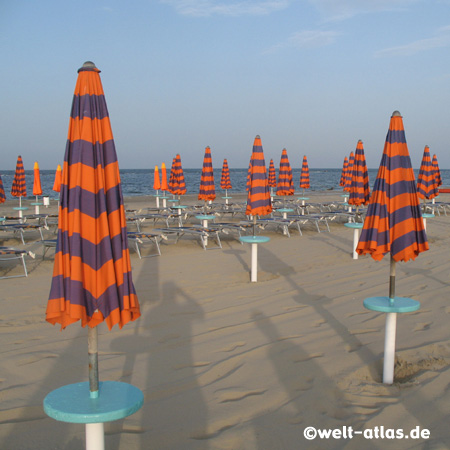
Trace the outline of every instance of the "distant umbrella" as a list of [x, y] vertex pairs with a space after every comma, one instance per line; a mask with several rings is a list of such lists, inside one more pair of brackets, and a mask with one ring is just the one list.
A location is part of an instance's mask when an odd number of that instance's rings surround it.
[[221, 189], [225, 190], [232, 189], [232, 186], [230, 177], [230, 173], [228, 164], [227, 159], [224, 159], [223, 164], [221, 175], [221, 180], [220, 185]]
[[351, 187], [351, 181], [353, 168], [354, 160], [354, 155], [353, 150], [350, 154], [348, 161], [348, 165], [345, 178], [345, 182], [344, 191], [345, 191], [349, 192]]
[[345, 187], [346, 182], [346, 178], [348, 169], [348, 159], [346, 156], [344, 159], [343, 167], [339, 184], [341, 187]]
[[198, 200], [204, 200], [205, 202], [212, 201], [216, 198], [214, 180], [214, 176], [212, 162], [211, 151], [209, 145], [205, 149], [203, 164], [199, 189]]
[[303, 158], [302, 164], [302, 168], [301, 170], [299, 187], [304, 190], [310, 188], [310, 180], [309, 169], [306, 154]]
[[37, 196], [42, 195], [42, 190], [41, 186], [40, 173], [39, 166], [37, 162], [35, 162], [34, 165], [34, 174], [33, 191], [33, 195]]
[[163, 191], [168, 191], [167, 176], [165, 163], [162, 163], [161, 168], [161, 190]]
[[276, 193], [280, 196], [290, 196], [294, 194], [294, 188], [292, 170], [288, 157], [286, 149], [283, 149], [281, 157], [278, 178], [277, 189]]
[[435, 171], [435, 175], [436, 183], [437, 187], [440, 187], [442, 184], [442, 180], [440, 170], [438, 163], [436, 154], [433, 155], [432, 164]]
[[19, 197], [19, 205], [21, 208], [21, 198], [27, 196], [25, 174], [23, 162], [21, 156], [19, 155], [17, 160], [15, 173], [13, 182], [11, 190], [11, 195], [15, 197]]
[[5, 193], [2, 179], [0, 174], [0, 204], [5, 202], [6, 201], [6, 197]]
[[58, 165], [55, 173], [55, 177], [53, 186], [52, 190], [56, 192], [60, 192], [61, 188], [62, 178], [62, 172], [61, 165]]
[[246, 191], [248, 192], [250, 188], [250, 181], [251, 171], [252, 159], [253, 155], [252, 153], [250, 160], [247, 173], [246, 187]]
[[353, 168], [351, 175], [351, 182], [348, 203], [357, 207], [357, 208], [362, 205], [366, 205], [369, 201], [370, 197], [369, 181], [368, 172], [364, 152], [363, 143], [359, 139], [355, 152]]
[[268, 186], [272, 188], [277, 186], [276, 172], [274, 164], [273, 159], [271, 159], [269, 165], [268, 184]]
[[154, 178], [153, 189], [157, 191], [159, 191], [161, 188], [161, 183], [159, 175], [159, 171], [158, 166], [155, 166], [154, 171]]
[[169, 179], [168, 186], [168, 191], [172, 194], [174, 195], [175, 187], [174, 168], [175, 162], [175, 158], [173, 158], [172, 163]]
[[174, 178], [174, 195], [185, 195], [187, 191], [183, 169], [182, 170], [181, 158], [179, 154], [177, 154], [174, 160], [173, 170]]
[[127, 239], [127, 229], [118, 162], [105, 98], [98, 70], [93, 63], [87, 61], [79, 71], [73, 99], [64, 163], [57, 241], [53, 274], [45, 319], [52, 324], [60, 324], [62, 329], [79, 320], [84, 328], [88, 324], [89, 360], [89, 376], [91, 397], [104, 395], [99, 387], [97, 363], [97, 326], [104, 321], [109, 329], [116, 325], [121, 328], [127, 323], [140, 317], [140, 309], [132, 278], [130, 257]]
[[386, 253], [390, 253], [391, 261], [389, 292], [389, 297], [380, 297], [387, 300], [384, 311], [388, 312], [386, 322], [385, 352], [383, 381], [388, 384], [392, 383], [395, 351], [395, 328], [396, 314], [395, 309], [402, 299], [395, 296], [395, 262], [400, 261], [406, 261], [416, 258], [420, 253], [429, 249], [419, 204], [419, 199], [416, 188], [414, 175], [406, 141], [402, 118], [399, 112], [395, 111], [391, 118], [383, 154], [370, 201], [361, 236], [356, 250], [358, 254], [370, 254], [374, 260], [381, 260]]
[[417, 185], [417, 189], [419, 197], [425, 201], [425, 199], [431, 199], [435, 198], [438, 194], [438, 188], [436, 182], [436, 175], [434, 167], [432, 165], [429, 148], [428, 146], [425, 146], [422, 160], [419, 172]]

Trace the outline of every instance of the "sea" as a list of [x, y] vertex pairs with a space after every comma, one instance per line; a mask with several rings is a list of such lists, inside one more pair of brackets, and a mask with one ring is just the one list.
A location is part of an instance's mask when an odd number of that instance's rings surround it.
[[[154, 194], [153, 185], [154, 169], [121, 169], [120, 173], [123, 193], [124, 197], [150, 195]], [[310, 191], [343, 190], [339, 185], [342, 169], [310, 169]], [[55, 199], [59, 197], [59, 193], [52, 191], [55, 175], [55, 170], [40, 170], [41, 183], [43, 195]], [[230, 175], [232, 186], [232, 192], [244, 193], [246, 189], [247, 173], [247, 168], [240, 169], [230, 169]], [[188, 194], [198, 194], [201, 176], [201, 168], [199, 169], [183, 169]], [[15, 171], [10, 170], [0, 172], [7, 200], [13, 198], [10, 193]], [[34, 174], [33, 170], [25, 170], [28, 197], [32, 200]], [[301, 168], [293, 168], [294, 185], [297, 192], [301, 191], [298, 187], [300, 178]], [[214, 169], [214, 176], [216, 192], [220, 192], [221, 169]], [[450, 170], [441, 170], [441, 176], [444, 186], [450, 186]], [[368, 169], [370, 187], [372, 189], [379, 169]], [[416, 181], [419, 170], [414, 170]]]

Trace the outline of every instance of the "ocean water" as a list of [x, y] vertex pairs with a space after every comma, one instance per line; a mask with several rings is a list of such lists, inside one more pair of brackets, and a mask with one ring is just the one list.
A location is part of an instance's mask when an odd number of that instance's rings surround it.
[[[123, 195], [130, 196], [150, 195], [154, 193], [153, 188], [153, 169], [125, 169], [120, 171]], [[339, 186], [342, 169], [310, 169], [310, 191], [318, 191], [334, 189], [339, 190], [343, 189]], [[243, 169], [230, 169], [230, 177], [233, 188], [231, 192], [241, 193], [246, 191], [247, 168]], [[201, 175], [201, 169], [183, 169], [188, 194], [198, 194]], [[40, 171], [43, 194], [56, 199], [60, 195], [52, 190], [56, 171], [46, 170]], [[1, 175], [7, 200], [13, 198], [10, 193], [15, 171], [2, 171]], [[30, 170], [25, 170], [28, 197], [32, 198], [34, 172]], [[301, 191], [298, 187], [300, 178], [301, 168], [293, 168], [293, 175], [296, 191]], [[221, 168], [214, 170], [216, 192], [220, 193]], [[441, 175], [444, 186], [450, 186], [450, 170], [441, 170]], [[370, 186], [372, 189], [378, 169], [368, 169]], [[414, 170], [416, 179], [418, 175], [418, 170]]]

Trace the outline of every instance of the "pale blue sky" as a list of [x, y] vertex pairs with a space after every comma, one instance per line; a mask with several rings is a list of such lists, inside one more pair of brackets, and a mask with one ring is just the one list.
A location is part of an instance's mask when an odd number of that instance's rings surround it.
[[0, 70], [2, 106], [0, 113], [1, 157], [0, 170], [14, 169], [18, 153], [22, 155], [26, 169], [32, 169], [35, 160], [45, 169], [53, 169], [63, 161], [71, 105], [78, 69], [87, 60], [93, 60], [100, 70], [121, 168], [152, 168], [164, 161], [169, 166], [175, 153], [180, 153], [184, 168], [201, 168], [205, 146], [210, 145], [214, 167], [220, 168], [225, 157], [231, 168], [247, 167], [255, 134], [261, 136], [267, 164], [272, 157], [278, 166], [283, 147], [287, 149], [292, 166], [300, 168], [303, 155], [307, 155], [310, 168], [341, 168], [344, 157], [355, 150], [358, 139], [363, 139], [368, 167], [378, 168], [391, 114], [395, 110], [402, 112], [413, 168], [419, 167], [425, 145], [429, 145], [431, 154], [436, 153], [441, 169], [450, 168], [450, 0], [147, 0], [79, 0], [75, 2], [56, 0], [2, 0], [0, 4], [0, 48], [3, 60]]

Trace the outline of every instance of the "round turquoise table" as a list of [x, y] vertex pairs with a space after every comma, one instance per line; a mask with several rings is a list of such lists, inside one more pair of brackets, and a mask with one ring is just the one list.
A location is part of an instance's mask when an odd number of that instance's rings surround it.
[[257, 282], [257, 245], [261, 243], [265, 243], [271, 240], [270, 238], [265, 236], [257, 236], [251, 235], [253, 236], [242, 236], [239, 238], [241, 242], [246, 243], [251, 243], [251, 282]]

